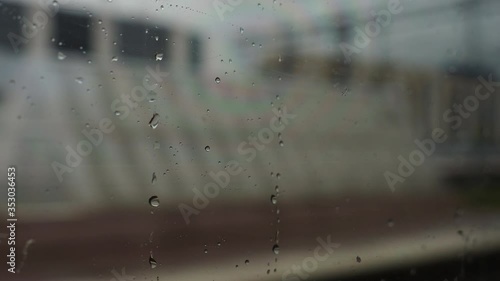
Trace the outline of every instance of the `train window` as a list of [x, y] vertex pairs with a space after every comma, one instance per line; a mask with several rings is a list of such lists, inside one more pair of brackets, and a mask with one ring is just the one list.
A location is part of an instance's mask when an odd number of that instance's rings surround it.
[[189, 48], [190, 52], [189, 56], [190, 58], [190, 62], [191, 70], [196, 73], [199, 69], [201, 62], [201, 56], [202, 46], [199, 37], [195, 36], [192, 36], [190, 41], [189, 39]]
[[470, 108], [472, 106], [463, 102], [467, 100], [470, 104], [474, 105], [470, 97], [470, 93], [475, 91], [476, 87], [474, 80], [478, 77], [488, 77], [488, 73], [493, 73], [493, 70], [489, 69], [480, 68], [476, 66], [464, 65], [452, 67], [449, 79], [449, 90], [446, 94], [450, 95], [448, 107], [453, 109], [453, 113], [449, 113], [448, 119], [453, 121], [449, 125], [456, 128], [452, 129], [450, 133], [450, 144], [452, 144], [460, 150], [464, 149], [477, 151], [482, 150], [491, 150], [494, 146], [496, 142], [496, 138], [494, 130], [496, 124], [495, 115], [495, 103], [497, 99], [495, 95], [489, 97], [489, 102], [481, 105], [481, 110], [475, 114], [467, 114], [465, 104]]
[[85, 54], [91, 47], [90, 39], [91, 37], [91, 17], [78, 14], [61, 12], [56, 15], [56, 27], [55, 27], [57, 47], [59, 50], [79, 52]]
[[[168, 57], [169, 53], [167, 49], [168, 44], [167, 43], [169, 33], [167, 29], [157, 26], [134, 22], [121, 22], [118, 24], [119, 34], [119, 42], [118, 49], [124, 54], [130, 57], [155, 59], [155, 55], [161, 54], [161, 60], [166, 61], [168, 61]], [[158, 56], [156, 59], [160, 60]]]
[[26, 40], [23, 35], [21, 29], [22, 21], [21, 21], [23, 9], [18, 5], [14, 4], [10, 4], [0, 2], [0, 47], [5, 51], [17, 53], [17, 51], [21, 50]]

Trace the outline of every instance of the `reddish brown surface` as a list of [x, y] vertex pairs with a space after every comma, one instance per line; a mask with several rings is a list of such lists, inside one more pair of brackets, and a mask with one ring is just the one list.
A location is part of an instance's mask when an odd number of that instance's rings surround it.
[[[245, 260], [263, 254], [269, 254], [269, 260], [274, 261], [275, 256], [272, 251], [276, 229], [280, 232], [280, 252], [284, 253], [296, 247], [313, 247], [317, 245], [316, 238], [332, 235], [332, 240], [341, 243], [343, 248], [362, 243], [375, 243], [381, 239], [400, 236], [417, 231], [428, 230], [432, 232], [433, 227], [454, 224], [458, 202], [448, 197], [356, 197], [347, 196], [340, 198], [289, 203], [285, 199], [279, 202], [281, 224], [276, 225], [275, 206], [258, 202], [250, 204], [222, 205], [213, 204], [194, 217], [190, 225], [185, 224], [178, 210], [172, 206], [162, 205], [153, 215], [147, 207], [140, 211], [116, 210], [105, 213], [90, 213], [86, 217], [65, 222], [45, 222], [24, 224], [21, 219], [17, 229], [18, 259], [22, 257], [22, 247], [27, 239], [32, 238], [36, 241], [29, 249], [27, 259], [21, 273], [9, 280], [48, 280], [64, 277], [68, 280], [76, 276], [86, 276], [106, 280], [112, 279], [111, 270], [125, 268], [129, 272], [135, 270], [149, 270], [148, 258], [151, 250], [162, 269], [181, 269], [184, 265], [209, 264], [216, 260], [227, 260], [228, 267], [241, 266]], [[390, 218], [395, 221], [394, 227], [389, 227], [387, 222]], [[149, 244], [150, 232], [154, 241]], [[7, 276], [4, 269], [0, 276]], [[6, 247], [2, 242], [2, 253]], [[2, 265], [6, 256], [2, 254]], [[203, 253], [208, 248], [208, 254]]]

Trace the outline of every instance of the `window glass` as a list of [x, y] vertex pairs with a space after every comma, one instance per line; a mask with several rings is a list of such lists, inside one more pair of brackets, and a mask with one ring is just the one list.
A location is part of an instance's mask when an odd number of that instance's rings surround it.
[[232, 0], [0, 0], [0, 218], [0, 280], [47, 281], [273, 280], [290, 281], [336, 280], [341, 281], [495, 281], [500, 280], [500, 63], [500, 0], [334, 0], [254, 1]]

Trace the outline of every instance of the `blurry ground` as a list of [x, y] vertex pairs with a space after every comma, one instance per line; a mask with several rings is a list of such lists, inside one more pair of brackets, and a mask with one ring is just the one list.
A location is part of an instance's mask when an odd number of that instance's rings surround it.
[[[317, 237], [326, 240], [329, 234], [332, 242], [341, 244], [339, 248], [313, 272], [310, 279], [327, 278], [334, 280], [376, 280], [374, 276], [383, 277], [387, 280], [438, 280], [437, 276], [454, 280], [489, 280], [471, 278], [480, 266], [474, 257], [488, 255], [484, 262], [490, 264], [497, 258], [500, 247], [500, 234], [499, 209], [475, 210], [464, 207], [458, 198], [437, 195], [432, 197], [417, 195], [410, 197], [380, 196], [370, 197], [345, 195], [336, 198], [296, 202], [279, 201], [280, 214], [276, 215], [271, 204], [255, 204], [250, 207], [239, 205], [209, 206], [187, 227], [176, 209], [165, 207], [151, 214], [146, 210], [135, 212], [120, 210], [104, 213], [90, 211], [81, 218], [66, 222], [21, 224], [19, 242], [35, 236], [35, 243], [30, 246], [22, 273], [9, 280], [113, 280], [112, 269], [126, 269], [126, 273], [138, 277], [134, 280], [171, 280], [281, 280], [283, 272], [301, 264], [306, 257], [313, 256], [313, 250], [318, 246]], [[159, 265], [151, 270], [148, 261], [151, 250]], [[272, 252], [277, 230], [279, 230], [279, 255]], [[471, 267], [469, 279], [461, 279], [462, 271], [468, 272]], [[423, 276], [432, 276], [433, 279], [419, 279]], [[490, 274], [498, 274], [489, 269]], [[433, 274], [443, 271], [443, 275]]]

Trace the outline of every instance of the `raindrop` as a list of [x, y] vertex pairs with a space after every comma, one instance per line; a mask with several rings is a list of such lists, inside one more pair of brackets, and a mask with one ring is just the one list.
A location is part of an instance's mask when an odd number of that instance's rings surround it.
[[151, 268], [152, 269], [156, 268], [157, 264], [156, 260], [152, 257], [152, 254], [149, 259], [149, 263]]
[[153, 172], [151, 182], [153, 184], [155, 184], [157, 180], [156, 174], [157, 173]]
[[279, 144], [282, 148], [284, 146], [284, 142], [281, 140], [280, 139]]
[[114, 56], [113, 56], [111, 60], [113, 62], [114, 62], [118, 61], [118, 57]]
[[116, 111], [113, 113], [117, 116], [120, 116], [121, 114], [121, 112], [120, 111]]
[[388, 227], [394, 227], [395, 224], [393, 220], [391, 219], [390, 218], [387, 222]]
[[279, 246], [276, 244], [275, 244], [272, 249], [273, 251], [276, 255], [279, 254]]
[[158, 115], [160, 114], [155, 113], [152, 117], [150, 121], [149, 122], [149, 126], [154, 129], [156, 129], [159, 123], [160, 116]]
[[208, 253], [208, 249], [205, 249], [204, 252], [206, 255]]
[[211, 148], [209, 147], [211, 146], [206, 146], [205, 149], [205, 151], [209, 152]]
[[75, 80], [77, 83], [82, 84], [83, 82], [83, 78], [81, 77], [77, 77]]
[[277, 197], [275, 195], [271, 195], [271, 200], [272, 204], [276, 205], [277, 203]]
[[156, 196], [152, 196], [151, 198], [150, 196], [149, 203], [152, 207], [158, 207], [160, 203], [159, 198]]
[[248, 265], [249, 264], [249, 260], [247, 260], [249, 259], [245, 260], [245, 264]]
[[59, 60], [63, 60], [67, 57], [66, 56], [64, 53], [60, 52], [58, 52], [58, 58]]
[[240, 34], [243, 34], [244, 32], [244, 30], [241, 26], [240, 28]]
[[215, 80], [215, 81], [218, 85], [221, 81], [219, 77], [216, 77]]
[[361, 258], [358, 256], [357, 255], [356, 260], [358, 263], [361, 263]]
[[163, 58], [163, 53], [157, 53], [155, 56], [156, 61], [161, 61]]

